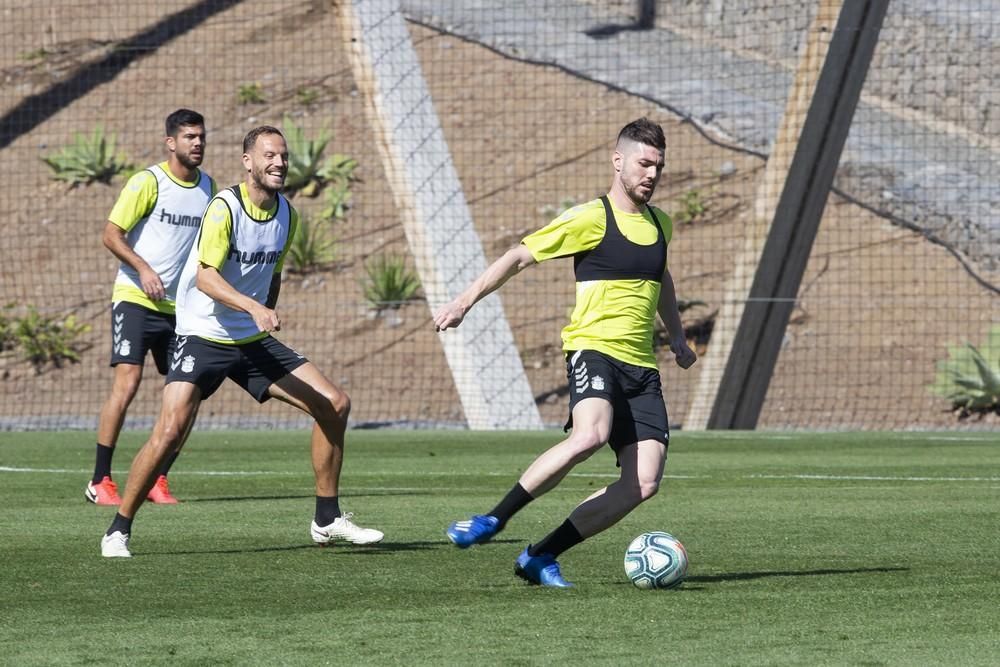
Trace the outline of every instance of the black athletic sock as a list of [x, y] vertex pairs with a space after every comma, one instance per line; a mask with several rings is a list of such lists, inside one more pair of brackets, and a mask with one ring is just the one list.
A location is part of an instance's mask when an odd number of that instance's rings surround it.
[[551, 554], [552, 556], [556, 557], [570, 548], [583, 541], [583, 537], [569, 519], [568, 519], [555, 530], [539, 542], [528, 547], [528, 554], [533, 557], [545, 553]]
[[160, 475], [164, 476], [168, 475], [169, 471], [179, 455], [179, 451], [175, 451], [175, 452], [171, 454], [161, 468]]
[[97, 484], [106, 476], [110, 477], [112, 460], [115, 448], [97, 442], [96, 450], [95, 467], [92, 481]]
[[342, 515], [339, 506], [339, 496], [327, 497], [316, 496], [316, 507], [314, 521], [320, 526], [326, 526]]
[[133, 519], [124, 517], [117, 512], [112, 523], [105, 535], [110, 535], [117, 531], [126, 534], [130, 534], [132, 525]]
[[517, 482], [500, 502], [489, 514], [499, 519], [499, 527], [502, 529], [512, 516], [534, 499], [524, 488]]

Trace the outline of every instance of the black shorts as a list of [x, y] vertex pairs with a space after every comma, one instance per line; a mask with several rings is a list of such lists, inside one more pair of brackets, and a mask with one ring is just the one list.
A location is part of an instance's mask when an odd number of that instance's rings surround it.
[[283, 378], [299, 367], [308, 362], [306, 358], [270, 336], [251, 342], [238, 345], [221, 344], [195, 336], [176, 336], [175, 350], [172, 354], [166, 384], [179, 381], [191, 382], [200, 388], [203, 401], [213, 394], [227, 377], [231, 379], [261, 403], [269, 399], [268, 389], [275, 382]]
[[147, 352], [152, 352], [153, 358], [161, 375], [167, 375], [167, 360], [173, 348], [174, 339], [175, 315], [156, 311], [131, 302], [120, 301], [113, 304], [112, 313], [112, 349], [110, 365], [127, 364], [143, 366]]
[[572, 428], [572, 410], [584, 398], [598, 397], [610, 401], [613, 409], [613, 419], [608, 443], [617, 454], [623, 446], [646, 440], [655, 440], [669, 446], [669, 429], [667, 412], [663, 398], [659, 370], [625, 363], [597, 351], [583, 350], [567, 352], [567, 373], [570, 397], [569, 409], [570, 415], [565, 427], [567, 431]]

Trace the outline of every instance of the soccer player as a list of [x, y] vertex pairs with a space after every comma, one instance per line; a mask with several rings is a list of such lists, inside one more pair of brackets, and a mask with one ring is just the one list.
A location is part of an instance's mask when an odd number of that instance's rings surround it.
[[247, 173], [243, 183], [221, 191], [210, 201], [202, 222], [199, 238], [182, 271], [177, 300], [177, 340], [164, 391], [161, 412], [150, 438], [133, 460], [122, 504], [100, 544], [103, 557], [130, 557], [129, 543], [133, 519], [163, 464], [181, 447], [201, 401], [207, 399], [228, 376], [261, 403], [273, 397], [301, 409], [315, 419], [311, 440], [311, 456], [315, 477], [316, 502], [310, 537], [320, 545], [340, 538], [359, 545], [381, 541], [383, 532], [358, 526], [338, 506], [339, 483], [350, 400], [347, 394], [323, 375], [311, 362], [270, 335], [281, 329], [281, 320], [275, 308], [281, 285], [281, 269], [298, 221], [298, 214], [280, 193], [288, 171], [288, 149], [282, 133], [274, 127], [262, 126], [249, 131], [244, 140], [242, 161]]
[[[215, 191], [214, 181], [200, 169], [207, 141], [203, 115], [183, 107], [171, 113], [165, 120], [167, 160], [139, 172], [129, 179], [111, 212], [103, 233], [103, 243], [121, 262], [114, 285], [112, 300], [112, 346], [111, 365], [114, 369], [112, 389], [102, 408], [99, 419], [94, 473], [85, 490], [86, 500], [99, 505], [119, 505], [121, 501], [112, 477], [112, 459], [125, 416], [142, 380], [143, 366], [147, 352], [152, 352], [158, 371], [165, 376], [174, 335], [176, 291], [181, 269], [196, 238], [202, 214]], [[149, 499], [155, 503], [174, 504], [178, 501], [170, 492], [166, 476], [173, 462], [172, 456], [166, 460], [149, 492]]]
[[664, 168], [665, 138], [661, 126], [642, 118], [627, 124], [619, 133], [612, 159], [615, 174], [608, 195], [572, 208], [501, 256], [460, 294], [433, 314], [437, 331], [458, 326], [473, 305], [534, 263], [561, 257], [574, 257], [577, 303], [562, 336], [570, 394], [569, 436], [537, 457], [512, 488], [490, 512], [450, 524], [445, 534], [462, 549], [492, 539], [522, 507], [555, 487], [573, 467], [609, 443], [621, 469], [619, 480], [587, 497], [553, 532], [525, 548], [515, 560], [515, 574], [535, 584], [554, 587], [572, 586], [563, 578], [556, 558], [573, 546], [613, 525], [658, 491], [669, 442], [668, 422], [653, 346], [654, 319], [658, 312], [670, 335], [670, 347], [679, 366], [689, 368], [697, 355], [688, 347], [679, 314], [673, 281], [667, 266], [667, 247], [672, 235], [672, 221], [664, 212], [648, 205]]

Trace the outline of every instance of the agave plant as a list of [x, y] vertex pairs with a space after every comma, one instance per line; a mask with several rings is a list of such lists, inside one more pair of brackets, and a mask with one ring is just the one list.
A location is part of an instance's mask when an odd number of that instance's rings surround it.
[[370, 306], [379, 312], [388, 309], [397, 309], [406, 302], [414, 298], [421, 287], [419, 277], [406, 267], [405, 258], [393, 255], [376, 257], [365, 264], [365, 275], [361, 285], [364, 297]]
[[289, 164], [285, 184], [285, 192], [289, 194], [300, 192], [305, 196], [314, 197], [327, 182], [333, 182], [346, 190], [357, 164], [355, 159], [337, 153], [325, 159], [323, 155], [331, 138], [331, 133], [324, 129], [314, 138], [307, 137], [305, 130], [286, 116], [283, 122], [283, 130], [289, 150]]
[[114, 134], [105, 136], [103, 128], [97, 125], [89, 137], [79, 133], [75, 134], [74, 143], [61, 149], [58, 153], [42, 158], [54, 172], [53, 179], [68, 182], [73, 186], [95, 182], [109, 183], [116, 174], [133, 170], [126, 156], [116, 150], [116, 139]]
[[320, 269], [334, 259], [336, 252], [336, 240], [329, 236], [325, 220], [316, 220], [303, 216], [300, 220], [288, 250], [289, 270], [294, 273], [306, 273]]
[[314, 139], [307, 138], [304, 128], [297, 125], [286, 115], [283, 122], [283, 132], [287, 142], [289, 154], [289, 161], [285, 184], [285, 192], [291, 194], [299, 191], [306, 196], [314, 196], [321, 185], [323, 162], [323, 153], [331, 138], [329, 132], [324, 130]]
[[980, 350], [969, 343], [959, 346], [948, 346], [949, 358], [937, 361], [937, 375], [934, 383], [930, 388], [933, 393], [951, 401], [952, 407], [967, 413], [983, 413], [1000, 410], [1000, 326], [994, 326], [988, 336], [986, 343]]

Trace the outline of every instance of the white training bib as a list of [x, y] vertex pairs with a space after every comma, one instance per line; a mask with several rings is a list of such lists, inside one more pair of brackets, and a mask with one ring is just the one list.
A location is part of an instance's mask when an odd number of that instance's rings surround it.
[[[254, 219], [247, 213], [237, 186], [222, 191], [215, 197], [223, 200], [228, 207], [232, 226], [227, 254], [220, 271], [221, 275], [235, 290], [265, 305], [277, 264], [289, 240], [291, 221], [291, 208], [283, 195], [277, 194], [278, 205], [274, 216], [264, 220]], [[199, 253], [196, 245], [191, 251], [181, 276], [177, 299], [177, 335], [193, 335], [219, 341], [240, 341], [261, 334], [250, 313], [232, 309], [214, 300], [199, 290], [196, 285]]]
[[[202, 216], [212, 196], [212, 180], [200, 171], [198, 182], [190, 186], [179, 185], [157, 164], [146, 169], [154, 175], [157, 185], [157, 196], [155, 205], [152, 211], [127, 232], [126, 239], [130, 247], [159, 275], [165, 290], [165, 300], [175, 301], [181, 270], [198, 234]], [[123, 261], [120, 265], [115, 284], [131, 286], [143, 290], [137, 271]]]

